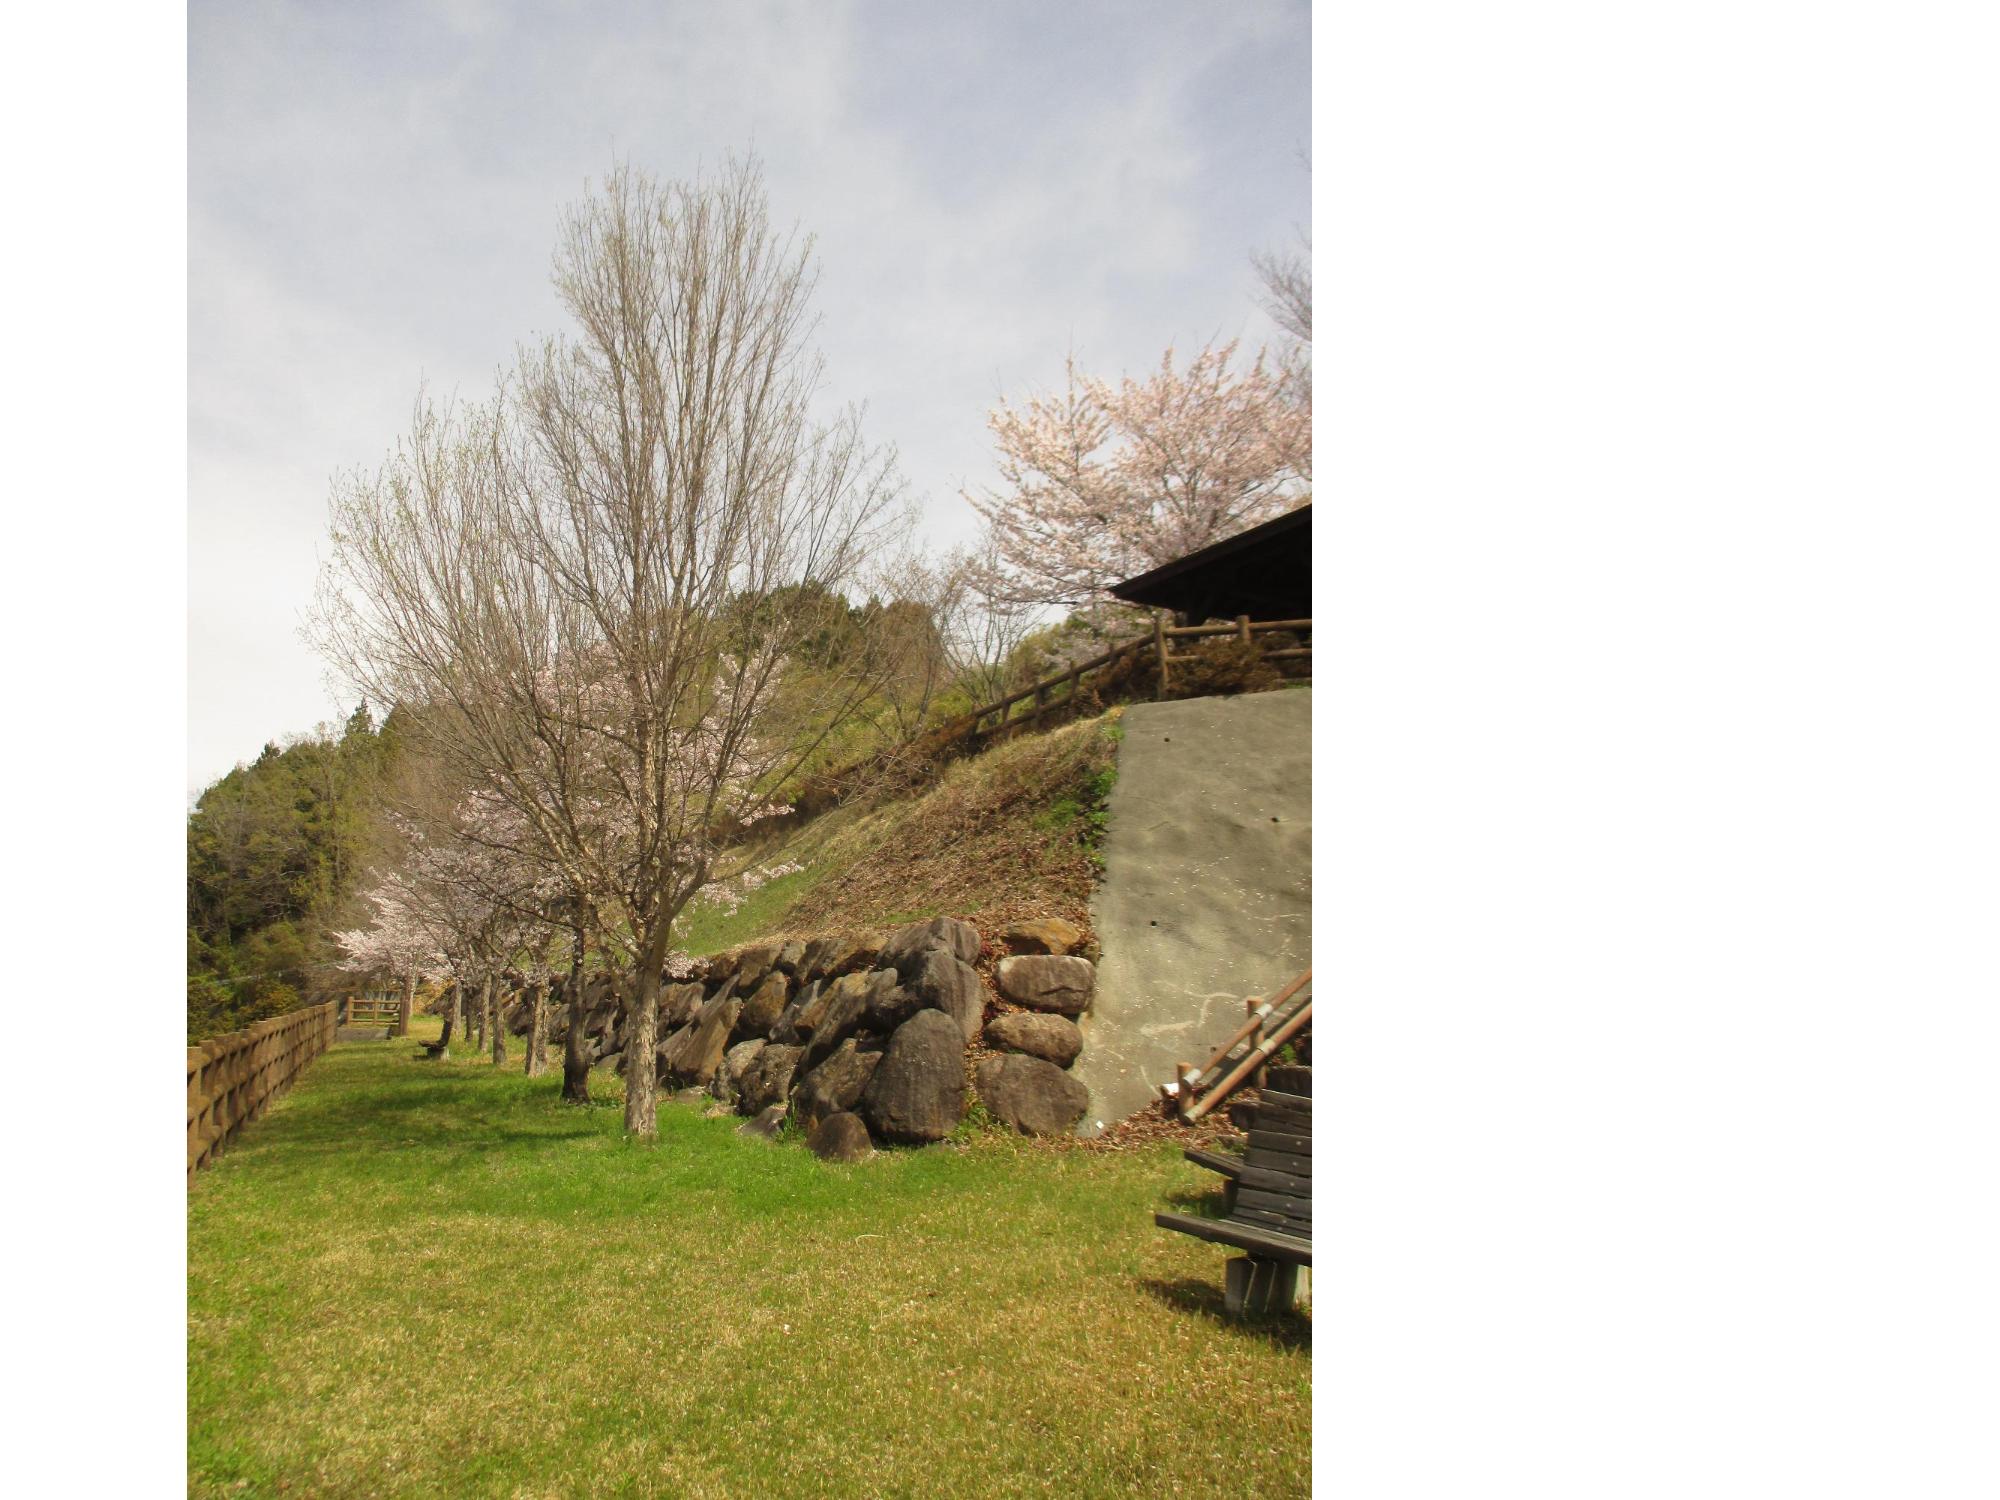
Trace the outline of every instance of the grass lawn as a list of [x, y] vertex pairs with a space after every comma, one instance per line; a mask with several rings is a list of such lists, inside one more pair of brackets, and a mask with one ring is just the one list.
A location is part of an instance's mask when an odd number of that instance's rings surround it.
[[1310, 1323], [1301, 1316], [1247, 1326], [1222, 1316], [1222, 1249], [1153, 1227], [1151, 1212], [1208, 1193], [1216, 1180], [1164, 1146], [1126, 1153], [1049, 1152], [995, 1133], [843, 1167], [819, 1163], [801, 1145], [740, 1139], [734, 1121], [663, 1099], [656, 1145], [622, 1139], [614, 1075], [593, 1074], [602, 1105], [562, 1106], [557, 1081], [497, 1071], [466, 1052], [439, 1064], [417, 1059], [413, 1042], [339, 1044], [192, 1184], [188, 1209], [189, 1487], [197, 1495], [811, 1496], [1306, 1495], [1310, 1470]]

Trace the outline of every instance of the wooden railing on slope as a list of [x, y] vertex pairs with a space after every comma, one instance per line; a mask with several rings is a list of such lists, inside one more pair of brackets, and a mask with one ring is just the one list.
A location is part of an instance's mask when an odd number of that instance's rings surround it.
[[1261, 1071], [1275, 1053], [1311, 1023], [1311, 972], [1309, 968], [1267, 999], [1248, 998], [1244, 1024], [1198, 1069], [1179, 1063], [1174, 1081], [1156, 1085], [1165, 1113], [1190, 1123], [1203, 1117]]
[[187, 1132], [188, 1136], [187, 1174], [190, 1180], [245, 1124], [259, 1117], [271, 1103], [333, 1040], [336, 1026], [336, 1002], [327, 1001], [188, 1048]]
[[[1310, 619], [1259, 621], [1240, 616], [1235, 622], [1169, 628], [1157, 617], [1152, 631], [1113, 644], [1107, 651], [955, 717], [917, 736], [915, 742], [932, 763], [977, 753], [1002, 736], [1025, 732], [1057, 714], [1073, 711], [1082, 688], [1091, 676], [1108, 671], [1127, 656], [1151, 654], [1157, 668], [1155, 697], [1167, 695], [1174, 667], [1199, 660], [1195, 654], [1171, 652], [1169, 642], [1231, 635], [1248, 642], [1260, 634], [1284, 632], [1305, 636], [1308, 644], [1263, 652], [1264, 660], [1310, 662]], [[870, 755], [839, 770], [814, 777], [817, 787], [799, 798], [795, 810], [760, 825], [766, 831], [798, 826], [841, 804], [874, 771], [901, 758], [912, 747], [907, 742]], [[727, 843], [740, 834], [742, 829], [715, 829], [714, 836]], [[1012, 711], [1025, 702], [1033, 705], [1018, 715]]]
[[[1158, 693], [1163, 697], [1170, 685], [1173, 666], [1191, 663], [1198, 659], [1193, 653], [1172, 653], [1171, 641], [1228, 636], [1250, 643], [1256, 635], [1281, 632], [1310, 635], [1311, 619], [1256, 621], [1241, 615], [1235, 621], [1193, 626], [1168, 627], [1156, 616], [1152, 632], [1117, 642], [1107, 651], [969, 712], [971, 740], [978, 742], [1004, 731], [1019, 731], [1068, 706], [1079, 693], [1087, 676], [1108, 670], [1123, 657], [1150, 651], [1159, 670]], [[1267, 661], [1311, 661], [1310, 639], [1305, 645], [1262, 653]], [[1015, 705], [1032, 700], [1034, 706], [1023, 714], [1009, 716]]]

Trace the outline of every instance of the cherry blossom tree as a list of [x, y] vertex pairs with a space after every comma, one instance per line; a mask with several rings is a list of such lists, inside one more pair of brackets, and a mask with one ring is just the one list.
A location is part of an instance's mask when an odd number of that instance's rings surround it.
[[[824, 423], [815, 417], [822, 368], [810, 349], [808, 248], [772, 231], [755, 167], [741, 166], [716, 181], [663, 186], [625, 169], [566, 215], [552, 279], [576, 329], [527, 349], [493, 401], [439, 412], [420, 396], [410, 435], [381, 470], [340, 481], [332, 502], [332, 556], [322, 578], [316, 633], [334, 667], [373, 701], [418, 707], [411, 732], [464, 783], [517, 813], [569, 905], [634, 976], [625, 998], [628, 1057], [652, 1057], [659, 986], [677, 917], [697, 892], [737, 873], [725, 851], [742, 829], [778, 808], [777, 789], [872, 691], [861, 670], [789, 671], [794, 655], [869, 554], [908, 526], [891, 454], [864, 445], [856, 411]], [[633, 1066], [626, 1075], [625, 1126], [636, 1135], [655, 1134], [654, 1070]]]
[[423, 919], [392, 872], [379, 878], [362, 894], [374, 917], [368, 928], [334, 933], [333, 938], [347, 959], [343, 966], [358, 974], [386, 976], [404, 986], [398, 1034], [406, 1034], [413, 1010], [416, 985], [424, 978], [447, 967], [437, 934]]
[[994, 560], [979, 573], [980, 587], [998, 604], [1088, 606], [1108, 599], [1110, 586], [1291, 509], [1310, 498], [1310, 402], [1287, 372], [1261, 352], [1241, 367], [1235, 341], [1205, 347], [1178, 369], [1171, 348], [1148, 378], [1109, 382], [1079, 373], [1072, 358], [1061, 394], [1032, 396], [1020, 406], [1004, 402], [990, 414], [1005, 488], [965, 495], [988, 524]]

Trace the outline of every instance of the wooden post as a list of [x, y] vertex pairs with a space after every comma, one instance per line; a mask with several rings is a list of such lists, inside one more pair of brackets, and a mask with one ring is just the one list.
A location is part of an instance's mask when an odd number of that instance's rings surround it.
[[1249, 644], [1251, 640], [1250, 618], [1246, 613], [1237, 617], [1238, 634], [1241, 641], [1245, 644]]
[[1259, 1317], [1289, 1311], [1298, 1297], [1299, 1267], [1292, 1264], [1238, 1256], [1227, 1262], [1225, 1268], [1225, 1305], [1229, 1315]]
[[1154, 642], [1157, 659], [1158, 677], [1155, 697], [1157, 701], [1164, 699], [1169, 688], [1169, 669], [1164, 622], [1164, 612], [1155, 610], [1153, 625]]
[[[1264, 1030], [1264, 1017], [1259, 1014], [1261, 1003], [1259, 996], [1246, 997], [1246, 1012], [1251, 1016], [1253, 1023], [1248, 1040], [1253, 1049], [1262, 1042]], [[1253, 1086], [1261, 1089], [1265, 1082], [1265, 1069], [1260, 1066], [1254, 1077]]]

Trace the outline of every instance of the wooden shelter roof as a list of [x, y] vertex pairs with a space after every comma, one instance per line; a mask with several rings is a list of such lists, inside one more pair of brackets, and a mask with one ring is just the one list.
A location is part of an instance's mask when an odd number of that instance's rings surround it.
[[1255, 619], [1303, 619], [1311, 616], [1311, 503], [1112, 587], [1113, 595], [1128, 602], [1172, 610], [1192, 623], [1247, 615]]

